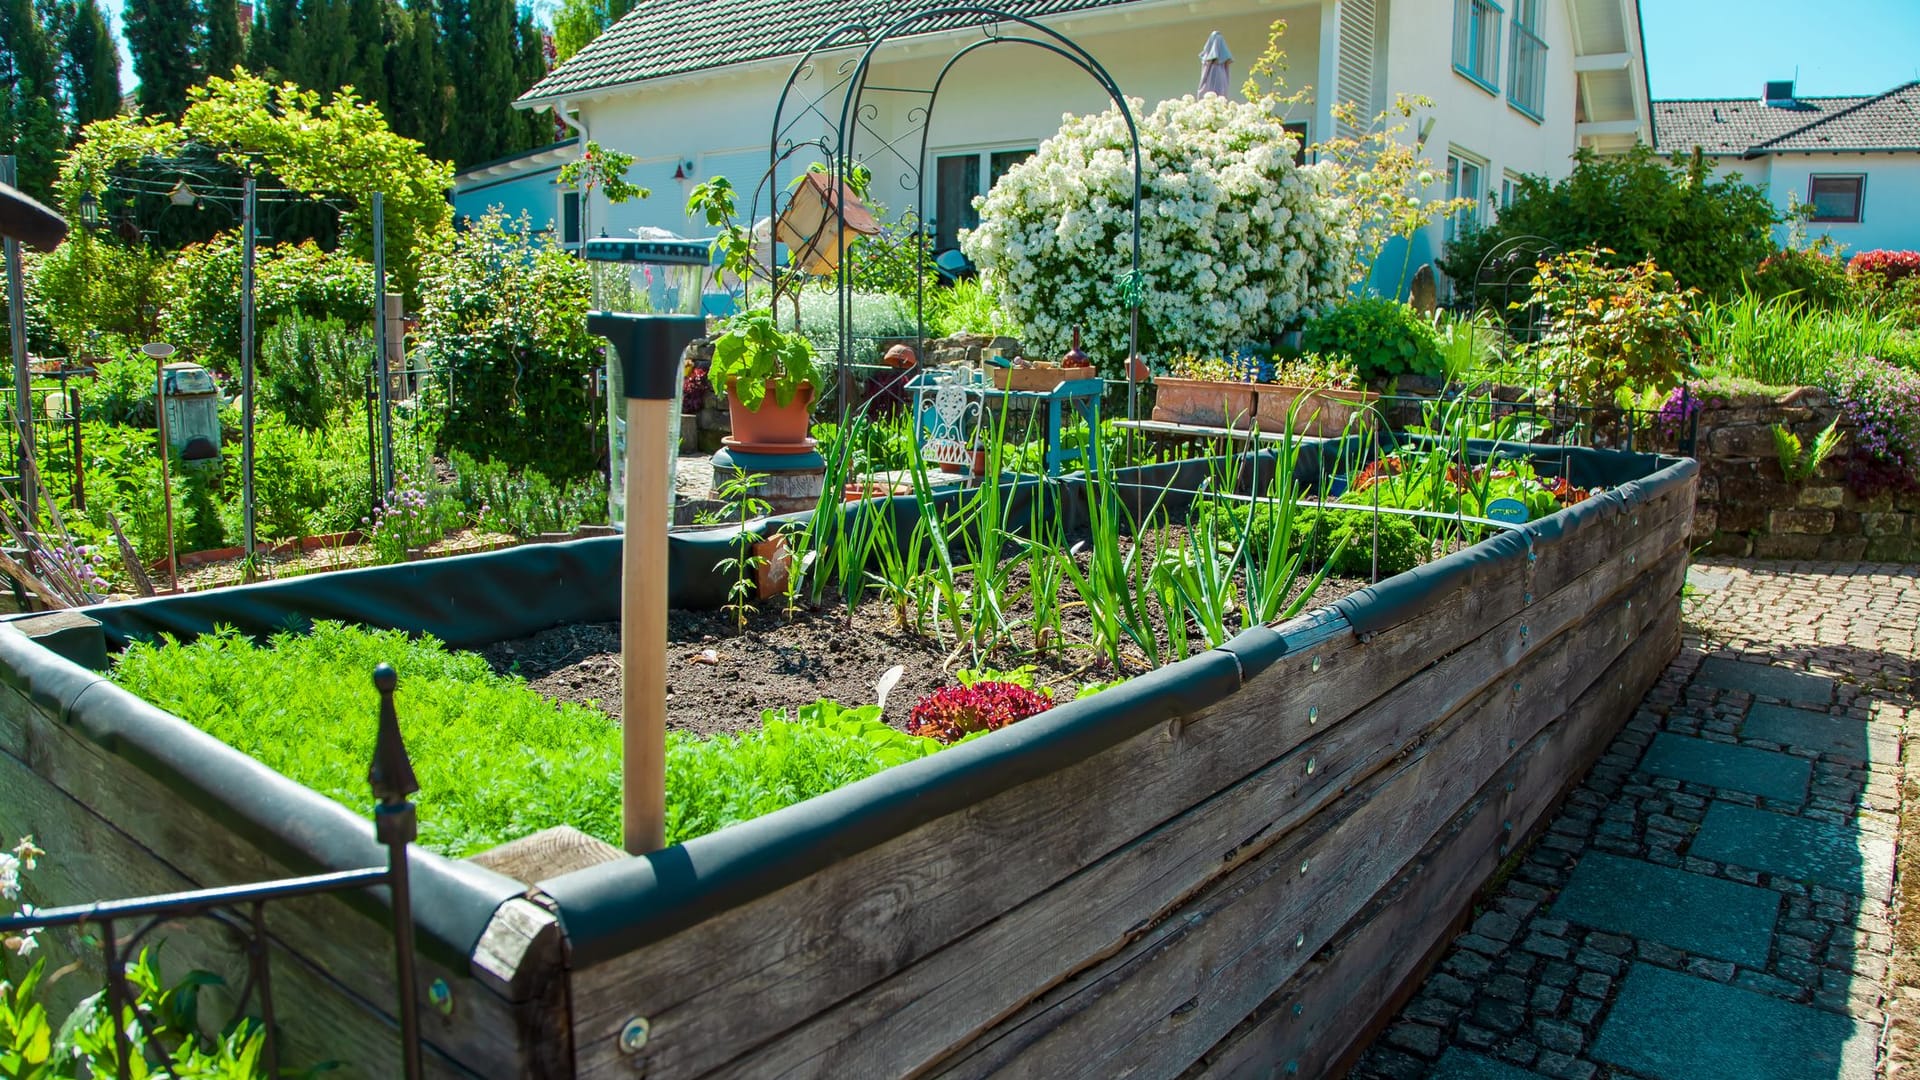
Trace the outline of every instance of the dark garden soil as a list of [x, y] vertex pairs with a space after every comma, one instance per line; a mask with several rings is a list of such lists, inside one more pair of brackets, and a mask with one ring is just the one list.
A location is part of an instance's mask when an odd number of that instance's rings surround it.
[[[757, 727], [763, 709], [790, 709], [825, 697], [851, 707], [876, 701], [876, 682], [893, 665], [903, 666], [903, 676], [889, 694], [886, 720], [903, 727], [915, 701], [955, 681], [955, 671], [975, 665], [967, 649], [956, 649], [949, 629], [944, 638], [900, 629], [891, 606], [869, 599], [850, 618], [844, 606], [831, 602], [819, 611], [801, 610], [788, 617], [773, 600], [749, 618], [745, 632], [736, 634], [733, 614], [727, 611], [671, 611], [669, 617], [668, 728], [701, 734], [732, 733]], [[621, 665], [617, 622], [563, 626], [478, 650], [496, 671], [518, 674], [549, 699], [591, 704], [619, 719]], [[1035, 665], [1035, 685], [1069, 701], [1080, 686], [1146, 671], [1144, 656], [1135, 655], [1124, 673], [1090, 648], [1091, 626], [1083, 609], [1070, 600], [1060, 620], [1069, 647], [1034, 656], [1031, 630], [1016, 628], [1013, 641], [977, 666], [1004, 669]], [[1367, 585], [1366, 580], [1328, 578], [1310, 605], [1318, 608]], [[1012, 620], [1030, 614], [1023, 599]], [[1024, 572], [1015, 572], [1015, 584], [1024, 586]]]

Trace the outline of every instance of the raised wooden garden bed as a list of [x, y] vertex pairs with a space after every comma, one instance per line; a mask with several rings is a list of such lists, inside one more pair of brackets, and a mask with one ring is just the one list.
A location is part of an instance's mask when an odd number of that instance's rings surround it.
[[[1692, 462], [1572, 451], [1573, 466], [1612, 490], [1308, 615], [830, 794], [641, 858], [621, 858], [526, 885], [473, 864], [413, 853], [423, 963], [429, 1056], [442, 1072], [500, 1076], [1034, 1075], [1329, 1074], [1352, 1052], [1465, 913], [1475, 892], [1595, 759], [1676, 649], [1695, 475]], [[68, 900], [377, 864], [371, 824], [6, 628], [0, 631], [0, 835], [30, 832], [62, 856], [47, 889]], [[192, 632], [222, 621], [265, 631], [298, 614], [428, 630], [466, 648], [614, 616], [618, 540], [585, 540], [99, 609], [110, 642], [163, 629]], [[380, 900], [290, 903], [273, 915], [275, 991], [292, 1061], [348, 1058], [371, 1075], [388, 1074], [393, 971]], [[185, 925], [169, 933], [171, 963], [232, 971], [238, 961], [216, 931]], [[724, 554], [680, 536], [673, 554], [682, 578]]]

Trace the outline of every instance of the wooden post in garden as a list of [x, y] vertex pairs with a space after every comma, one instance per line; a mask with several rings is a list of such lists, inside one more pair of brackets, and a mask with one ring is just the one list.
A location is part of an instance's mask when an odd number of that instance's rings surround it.
[[668, 539], [673, 481], [669, 468], [669, 439], [678, 435], [672, 402], [685, 348], [706, 329], [702, 316], [597, 312], [589, 316], [589, 331], [610, 339], [615, 354], [608, 363], [621, 365], [625, 416], [624, 526], [621, 599], [622, 693], [623, 843], [629, 854], [644, 854], [664, 847], [666, 676], [668, 589]]

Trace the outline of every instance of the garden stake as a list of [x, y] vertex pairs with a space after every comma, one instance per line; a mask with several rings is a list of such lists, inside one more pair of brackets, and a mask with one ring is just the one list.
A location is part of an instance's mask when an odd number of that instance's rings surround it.
[[706, 329], [701, 316], [596, 312], [588, 318], [589, 331], [609, 338], [623, 370], [626, 401], [625, 502], [621, 593], [623, 842], [629, 854], [644, 854], [664, 847], [668, 531], [672, 482], [667, 461], [670, 424], [677, 424], [672, 400], [686, 347]]

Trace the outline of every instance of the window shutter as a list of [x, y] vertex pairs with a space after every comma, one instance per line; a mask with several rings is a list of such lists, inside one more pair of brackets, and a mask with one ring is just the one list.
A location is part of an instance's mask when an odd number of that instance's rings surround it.
[[[1342, 0], [1338, 9], [1338, 42], [1336, 84], [1336, 99], [1341, 102], [1351, 102], [1357, 107], [1358, 119], [1366, 124], [1380, 109], [1374, 93], [1377, 16], [1377, 0]], [[1364, 134], [1364, 130], [1341, 124], [1341, 134], [1352, 138]]]

